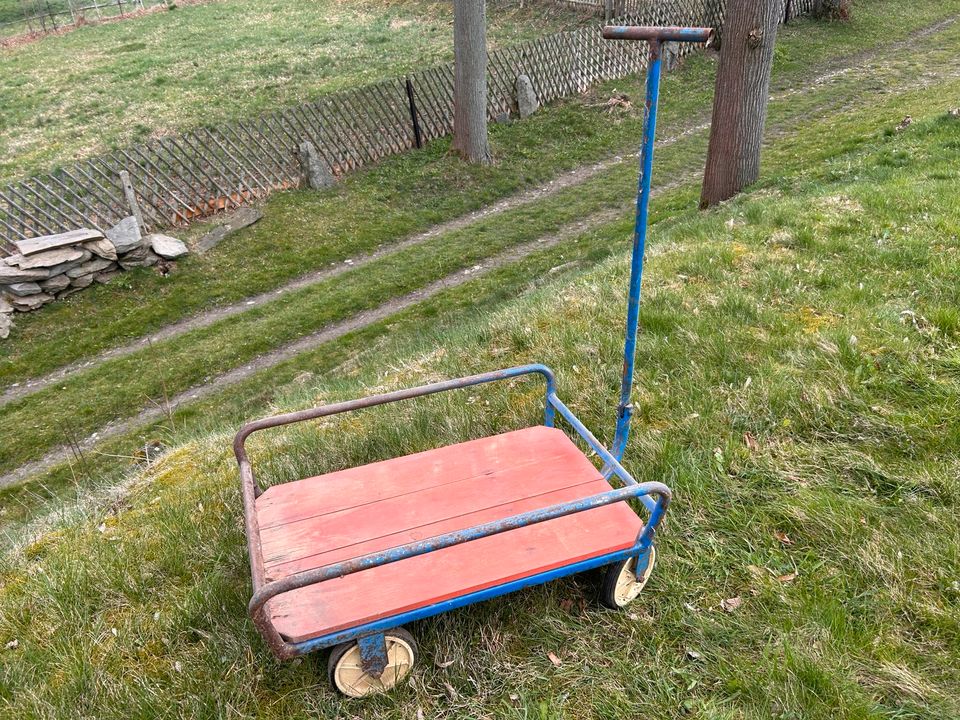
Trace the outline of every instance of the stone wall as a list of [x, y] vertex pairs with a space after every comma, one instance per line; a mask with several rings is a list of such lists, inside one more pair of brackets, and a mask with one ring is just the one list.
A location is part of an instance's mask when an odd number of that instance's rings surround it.
[[0, 260], [0, 339], [8, 337], [14, 311], [26, 312], [37, 309], [48, 303], [67, 297], [95, 283], [107, 283], [121, 271], [137, 267], [147, 267], [181, 257], [187, 253], [187, 248], [180, 240], [161, 234], [142, 235], [136, 217], [129, 216], [105, 232], [84, 229], [16, 241], [17, 253]]

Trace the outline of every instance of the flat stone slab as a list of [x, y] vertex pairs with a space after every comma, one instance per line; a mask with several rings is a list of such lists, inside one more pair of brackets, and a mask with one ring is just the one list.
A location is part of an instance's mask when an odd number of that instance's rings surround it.
[[95, 255], [105, 259], [116, 261], [118, 256], [116, 249], [112, 243], [104, 238], [97, 240], [89, 241], [84, 243], [83, 247]]
[[126, 270], [139, 267], [150, 267], [159, 262], [159, 257], [148, 248], [144, 255], [135, 259], [129, 256], [120, 258], [119, 263], [120, 267]]
[[22, 255], [29, 255], [60, 247], [74, 245], [90, 240], [101, 239], [104, 235], [100, 231], [88, 229], [79, 229], [63, 233], [32, 238], [13, 242]]
[[111, 242], [115, 249], [117, 254], [122, 254], [131, 251], [142, 243], [142, 236], [136, 218], [132, 216], [128, 216], [119, 222], [118, 224], [106, 231], [106, 238]]
[[115, 262], [104, 258], [96, 257], [78, 266], [67, 271], [66, 276], [70, 278], [77, 278], [86, 275], [105, 270], [111, 266], [115, 266]]
[[196, 246], [197, 253], [202, 254], [213, 248], [230, 234], [238, 230], [253, 224], [262, 218], [263, 214], [258, 208], [247, 207], [237, 209], [237, 210], [224, 218], [224, 222], [211, 230], [200, 239]]
[[78, 266], [90, 259], [92, 256], [91, 251], [81, 248], [82, 255], [78, 259], [68, 262], [62, 263], [53, 267], [49, 268], [49, 273], [51, 277], [67, 272], [73, 268]]
[[74, 261], [83, 257], [84, 249], [76, 247], [64, 247], [32, 254], [28, 256], [20, 254], [11, 256], [5, 261], [9, 264], [15, 264], [22, 270], [45, 267], [49, 268], [57, 265]]
[[70, 284], [71, 288], [85, 288], [94, 283], [94, 279], [92, 274], [87, 274], [82, 276], [76, 277], [72, 279]]
[[56, 292], [65, 288], [70, 285], [70, 279], [66, 274], [62, 274], [40, 282], [39, 285], [43, 291], [50, 292]]
[[15, 297], [11, 300], [16, 304], [18, 297], [26, 296], [36, 294], [41, 292], [41, 287], [35, 282], [22, 282], [7, 285], [5, 289]]
[[146, 240], [153, 252], [162, 258], [167, 259], [175, 259], [183, 256], [187, 254], [188, 250], [185, 244], [181, 241], [177, 239], [163, 234], [156, 233], [147, 236]]
[[45, 268], [27, 269], [25, 270], [9, 264], [6, 261], [0, 262], [0, 284], [5, 285], [46, 279], [51, 274], [49, 270]]
[[12, 298], [12, 302], [16, 310], [23, 311], [30, 311], [40, 307], [45, 304], [54, 300], [54, 296], [46, 293], [37, 293], [28, 296]]

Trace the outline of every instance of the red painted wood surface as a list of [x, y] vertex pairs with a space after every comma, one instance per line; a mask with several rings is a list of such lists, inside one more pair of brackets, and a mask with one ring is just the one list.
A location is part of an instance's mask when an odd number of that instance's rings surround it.
[[[256, 501], [266, 576], [270, 580], [524, 512], [610, 490], [610, 486], [562, 430], [538, 426], [268, 488]], [[625, 503], [619, 503], [488, 537], [287, 593], [271, 600], [268, 607], [275, 626], [290, 641], [297, 642], [629, 547], [634, 543], [643, 523]]]

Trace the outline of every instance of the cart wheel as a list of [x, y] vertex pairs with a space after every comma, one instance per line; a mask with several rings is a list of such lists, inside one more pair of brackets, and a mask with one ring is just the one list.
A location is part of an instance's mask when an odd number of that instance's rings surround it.
[[651, 545], [646, 565], [638, 578], [636, 574], [637, 557], [632, 557], [609, 566], [606, 571], [601, 592], [601, 601], [603, 605], [612, 609], [620, 609], [625, 607], [638, 596], [646, 584], [654, 568], [656, 557], [655, 547]]
[[386, 647], [387, 665], [379, 676], [366, 672], [361, 665], [361, 656], [359, 644], [355, 641], [341, 644], [334, 647], [331, 652], [328, 663], [328, 680], [340, 692], [350, 697], [360, 697], [389, 690], [405, 679], [409, 674], [416, 660], [417, 646], [413, 636], [403, 628], [397, 628], [383, 634]]

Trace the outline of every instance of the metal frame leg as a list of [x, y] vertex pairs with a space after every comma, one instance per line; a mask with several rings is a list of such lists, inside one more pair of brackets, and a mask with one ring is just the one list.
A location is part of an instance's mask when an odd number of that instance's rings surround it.
[[371, 676], [378, 677], [382, 675], [388, 664], [386, 642], [384, 633], [375, 634], [359, 637], [357, 641], [359, 647], [362, 669]]

